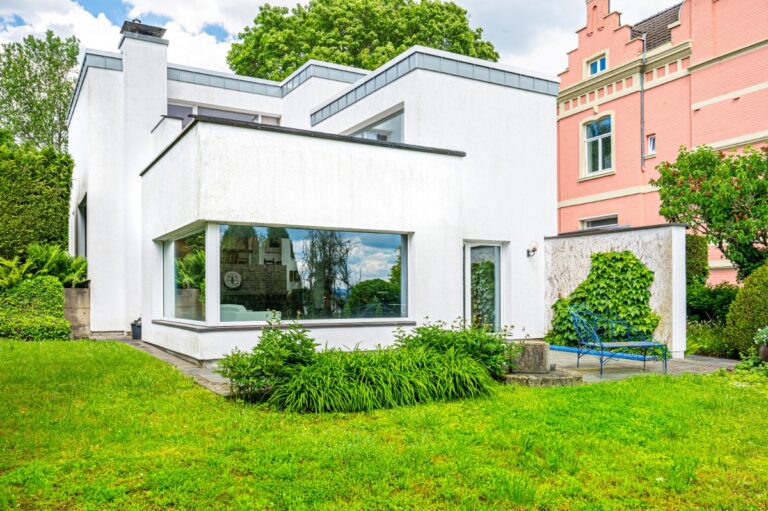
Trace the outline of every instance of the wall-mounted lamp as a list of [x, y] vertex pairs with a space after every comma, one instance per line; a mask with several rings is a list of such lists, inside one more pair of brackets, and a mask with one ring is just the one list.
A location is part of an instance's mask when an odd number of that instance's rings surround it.
[[526, 253], [529, 258], [534, 256], [537, 253], [538, 249], [538, 245], [536, 242], [532, 242], [528, 249], [527, 249]]

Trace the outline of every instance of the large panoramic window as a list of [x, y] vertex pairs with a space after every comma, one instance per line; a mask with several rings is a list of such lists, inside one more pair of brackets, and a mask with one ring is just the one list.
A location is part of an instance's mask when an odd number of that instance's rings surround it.
[[587, 174], [595, 173], [610, 170], [612, 167], [612, 121], [610, 116], [585, 124], [586, 164], [586, 170]]
[[385, 142], [393, 142], [404, 143], [403, 127], [404, 115], [403, 110], [397, 113], [384, 119], [353, 134], [352, 136], [360, 138]]
[[164, 295], [164, 317], [200, 321], [205, 321], [205, 232], [201, 231], [183, 238], [164, 243], [165, 276]]
[[388, 318], [406, 316], [406, 236], [399, 234], [372, 233], [241, 225], [220, 225], [220, 321], [229, 322], [310, 319]]

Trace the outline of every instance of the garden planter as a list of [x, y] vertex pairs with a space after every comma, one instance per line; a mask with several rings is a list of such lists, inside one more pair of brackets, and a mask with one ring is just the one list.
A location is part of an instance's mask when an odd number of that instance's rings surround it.
[[768, 346], [766, 345], [761, 345], [759, 348], [758, 352], [760, 359], [764, 362], [768, 363]]

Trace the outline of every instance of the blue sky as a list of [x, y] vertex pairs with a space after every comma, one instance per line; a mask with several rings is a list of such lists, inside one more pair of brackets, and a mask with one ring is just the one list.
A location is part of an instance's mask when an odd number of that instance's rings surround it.
[[[76, 35], [84, 47], [116, 52], [119, 36], [119, 27], [125, 19], [138, 18], [146, 23], [160, 25], [167, 29], [166, 38], [170, 40], [169, 58], [171, 62], [226, 71], [226, 54], [231, 43], [244, 26], [251, 22], [263, 0], [0, 0], [0, 43], [18, 40], [30, 34], [39, 35], [50, 29], [63, 36]], [[585, 23], [585, 0], [551, 0], [536, 2], [528, 0], [454, 0], [468, 10], [471, 25], [484, 28], [484, 37], [493, 43], [501, 55], [501, 61], [507, 64], [552, 74], [562, 71], [566, 65], [566, 53], [576, 46], [575, 31]], [[612, 7], [624, 13], [623, 22], [633, 23], [674, 4], [678, 0], [612, 0]], [[297, 0], [269, 0], [272, 5], [294, 6]]]

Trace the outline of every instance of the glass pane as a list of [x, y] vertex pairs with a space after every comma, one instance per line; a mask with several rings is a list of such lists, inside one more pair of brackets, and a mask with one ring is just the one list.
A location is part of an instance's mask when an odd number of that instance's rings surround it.
[[597, 130], [599, 134], [609, 134], [611, 131], [611, 117], [606, 117], [597, 121], [598, 126]]
[[596, 172], [600, 170], [599, 165], [599, 140], [595, 140], [587, 143], [587, 172]]
[[592, 74], [596, 74], [598, 71], [598, 63], [595, 61], [590, 64], [590, 73]]
[[596, 122], [592, 122], [585, 125], [586, 132], [586, 139], [593, 138], [599, 135], [598, 128], [598, 123]]
[[351, 135], [355, 137], [381, 141], [402, 143], [404, 142], [403, 127], [404, 114], [402, 111], [398, 113], [361, 130]]
[[599, 61], [600, 67], [600, 71], [604, 71], [606, 68], [606, 59], [605, 57], [601, 57]]
[[494, 246], [476, 246], [470, 248], [471, 282], [470, 302], [471, 306], [471, 321], [474, 326], [486, 326], [495, 330], [499, 329], [499, 269], [500, 247]]
[[601, 139], [602, 145], [602, 165], [601, 169], [612, 169], [612, 146], [611, 137], [609, 136]]
[[167, 244], [167, 249], [173, 250], [172, 267], [165, 270], [173, 273], [172, 296], [172, 307], [168, 307], [165, 312], [166, 316], [175, 318], [201, 321], [205, 321], [205, 232], [200, 232]]
[[221, 321], [265, 321], [272, 320], [402, 317], [406, 315], [406, 276], [404, 260], [405, 236], [398, 234], [369, 233], [259, 226], [221, 225], [221, 308], [220, 313]]

